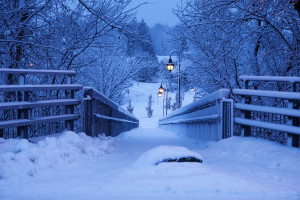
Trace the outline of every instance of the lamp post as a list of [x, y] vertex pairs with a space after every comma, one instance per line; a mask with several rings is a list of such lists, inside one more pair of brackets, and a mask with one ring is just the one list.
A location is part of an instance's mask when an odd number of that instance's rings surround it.
[[[162, 81], [160, 86], [158, 95], [161, 96], [162, 96], [163, 92], [164, 94], [163, 99], [163, 118], [164, 116], [164, 106], [166, 109], [166, 114], [167, 116], [167, 111], [168, 107], [167, 103], [168, 97], [168, 82], [166, 81]], [[166, 101], [166, 105], [165, 107], [164, 101]], [[165, 84], [165, 88], [164, 89], [163, 84]], [[164, 93], [164, 91], [165, 91], [167, 92]]]
[[181, 103], [180, 88], [180, 67], [181, 63], [180, 58], [181, 55], [180, 54], [177, 50], [173, 50], [172, 52], [171, 50], [169, 57], [169, 62], [165, 65], [167, 65], [167, 69], [171, 72], [174, 68], [175, 62], [174, 64], [171, 58], [171, 56], [173, 53], [177, 53], [179, 56], [178, 71], [178, 97], [177, 108], [180, 108], [181, 107]]

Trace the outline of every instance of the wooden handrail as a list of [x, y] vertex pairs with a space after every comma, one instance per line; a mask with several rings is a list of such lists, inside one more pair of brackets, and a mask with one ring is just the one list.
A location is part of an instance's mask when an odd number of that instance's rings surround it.
[[300, 77], [283, 76], [254, 76], [242, 75], [238, 78], [244, 81], [273, 81], [288, 82], [292, 82], [292, 83], [296, 82], [300, 82]]
[[0, 85], [0, 92], [5, 92], [24, 91], [41, 91], [58, 90], [80, 90], [84, 87], [83, 86], [74, 84], [53, 84], [51, 85]]
[[26, 74], [49, 75], [64, 75], [75, 76], [76, 74], [76, 72], [75, 71], [63, 70], [41, 70], [23, 69], [16, 69], [0, 68], [0, 74], [21, 74], [25, 75]]

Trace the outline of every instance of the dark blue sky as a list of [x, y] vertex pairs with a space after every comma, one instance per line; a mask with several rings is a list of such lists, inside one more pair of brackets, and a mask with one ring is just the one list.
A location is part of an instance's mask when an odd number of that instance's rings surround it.
[[176, 25], [179, 21], [177, 17], [172, 13], [172, 9], [175, 9], [177, 4], [180, 4], [181, 0], [132, 0], [134, 6], [147, 1], [149, 4], [141, 6], [137, 12], [137, 19], [140, 20], [143, 18], [147, 24], [151, 27], [155, 24], [157, 23], [166, 24], [170, 26], [172, 26]]

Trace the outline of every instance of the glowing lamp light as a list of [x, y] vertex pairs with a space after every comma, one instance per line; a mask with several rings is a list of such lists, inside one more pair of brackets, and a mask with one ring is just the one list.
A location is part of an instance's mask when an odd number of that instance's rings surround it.
[[192, 86], [191, 91], [194, 91], [194, 87], [193, 88]]
[[164, 89], [162, 86], [162, 83], [159, 89], [159, 93], [163, 93]]
[[167, 65], [167, 69], [171, 72], [174, 68], [174, 63], [173, 63], [171, 58], [170, 58], [168, 63], [165, 65]]
[[162, 95], [161, 91], [160, 93], [159, 91], [158, 96], [161, 97]]

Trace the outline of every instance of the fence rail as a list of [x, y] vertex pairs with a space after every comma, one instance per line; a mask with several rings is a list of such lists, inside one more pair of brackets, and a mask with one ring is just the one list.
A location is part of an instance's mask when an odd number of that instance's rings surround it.
[[[300, 93], [296, 91], [297, 86], [300, 82], [300, 77], [288, 77], [242, 76], [239, 78], [244, 81], [245, 89], [234, 89], [232, 94], [242, 96], [242, 103], [235, 103], [234, 108], [242, 112], [242, 116], [234, 118], [234, 122], [242, 126], [241, 135], [244, 136], [250, 136], [250, 135], [267, 138], [284, 142], [285, 137], [287, 146], [299, 146], [300, 124]], [[283, 91], [257, 90], [249, 89], [249, 81], [264, 82], [286, 82], [291, 92]], [[264, 97], [269, 98], [264, 102], [260, 99]], [[280, 101], [281, 107], [275, 104]], [[270, 105], [263, 105], [268, 104]]]
[[83, 131], [87, 134], [91, 136], [96, 136], [103, 133], [108, 136], [115, 136], [123, 132], [130, 130], [139, 126], [139, 120], [135, 118], [132, 114], [126, 111], [116, 104], [94, 89], [89, 87], [83, 88], [82, 113], [84, 113], [82, 117], [82, 125]]
[[[74, 92], [82, 89], [81, 85], [72, 84], [72, 78], [76, 73], [72, 71], [50, 70], [38, 70], [16, 69], [0, 69], [0, 74], [4, 77], [1, 82], [5, 85], [0, 85], [1, 102], [0, 103], [0, 136], [5, 137], [18, 137], [27, 138], [39, 135], [47, 134], [47, 132], [59, 132], [66, 128], [73, 131], [74, 125], [74, 120], [80, 119], [80, 115], [74, 113], [74, 106], [78, 105], [82, 102], [74, 97]], [[39, 83], [40, 76], [52, 76], [52, 80], [56, 79], [59, 76], [63, 76], [64, 84], [27, 84], [28, 80], [28, 75], [36, 77], [33, 82]], [[14, 85], [7, 85], [8, 82]]]
[[[0, 137], [10, 138], [15, 137], [29, 138], [31, 137], [50, 134], [63, 131], [64, 129], [73, 130], [75, 120], [81, 119], [81, 129], [89, 135], [94, 136], [104, 133], [107, 135], [115, 136], [122, 132], [127, 131], [138, 126], [139, 122], [135, 117], [101, 94], [92, 88], [84, 88], [80, 85], [72, 84], [72, 76], [76, 76], [76, 72], [64, 70], [41, 70], [19, 69], [5, 69], [1, 68], [0, 74], [3, 78], [1, 80], [3, 85], [0, 85]], [[75, 95], [75, 91], [82, 91], [83, 88], [83, 97], [81, 94], [76, 100]], [[47, 77], [42, 79], [41, 75]], [[63, 84], [53, 84], [59, 82]]]
[[228, 98], [231, 90], [225, 89], [221, 89], [216, 92], [209, 95], [196, 101], [177, 110], [173, 112], [167, 116], [159, 120], [160, 127], [164, 128], [178, 131], [192, 137], [200, 139], [206, 141], [212, 140], [216, 141], [223, 138], [227, 138], [231, 136], [233, 132], [233, 128], [232, 123], [233, 119], [233, 101]]

